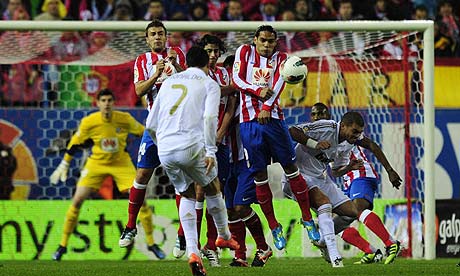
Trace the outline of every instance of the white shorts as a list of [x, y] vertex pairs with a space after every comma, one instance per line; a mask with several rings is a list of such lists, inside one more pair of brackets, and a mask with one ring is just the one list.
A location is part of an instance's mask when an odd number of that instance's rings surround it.
[[193, 146], [180, 151], [171, 152], [166, 155], [159, 155], [159, 159], [176, 191], [180, 193], [185, 192], [192, 183], [197, 183], [204, 187], [213, 181], [217, 176], [217, 169], [215, 165], [208, 175], [206, 175], [205, 152], [204, 148], [203, 148], [198, 145]]
[[[310, 189], [317, 187], [328, 197], [332, 205], [333, 209], [350, 200], [344, 193], [332, 180], [328, 175], [322, 178], [308, 176], [308, 175], [301, 173], [307, 183], [307, 187]], [[283, 191], [286, 196], [292, 199], [295, 199], [288, 182], [286, 176], [283, 175], [282, 179]]]

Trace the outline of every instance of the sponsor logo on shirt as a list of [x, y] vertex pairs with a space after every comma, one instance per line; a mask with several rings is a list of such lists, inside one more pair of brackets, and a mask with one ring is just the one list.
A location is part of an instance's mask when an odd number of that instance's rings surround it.
[[108, 138], [102, 138], [101, 141], [101, 149], [106, 152], [118, 152], [119, 148], [118, 138], [116, 137], [110, 137]]
[[252, 84], [262, 87], [268, 87], [269, 85], [269, 81], [271, 77], [271, 74], [273, 70], [268, 68], [253, 68], [252, 80]]

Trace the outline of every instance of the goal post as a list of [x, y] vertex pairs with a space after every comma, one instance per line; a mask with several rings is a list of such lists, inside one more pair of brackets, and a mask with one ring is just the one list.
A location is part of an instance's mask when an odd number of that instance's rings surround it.
[[[414, 31], [422, 33], [423, 57], [419, 57], [423, 62], [421, 70], [423, 91], [423, 107], [419, 109], [423, 114], [422, 124], [421, 128], [423, 156], [419, 156], [423, 162], [423, 204], [422, 208], [424, 228], [423, 232], [424, 250], [423, 255], [425, 259], [430, 260], [435, 258], [436, 241], [435, 212], [434, 158], [435, 154], [434, 149], [434, 62], [434, 27], [432, 21], [324, 21], [258, 22], [254, 21], [246, 22], [214, 22], [164, 21], [165, 25], [169, 32], [195, 32], [199, 31], [218, 32], [253, 32], [259, 25], [270, 24], [278, 31], [317, 32], [325, 31], [336, 32], [389, 32], [393, 31], [400, 32], [409, 32]], [[77, 31], [139, 32], [143, 33], [148, 22], [144, 21], [117, 22], [112, 21], [0, 21], [0, 31], [44, 31], [48, 32]], [[322, 61], [329, 59], [336, 53], [329, 54], [321, 51], [316, 51], [319, 55], [318, 70], [324, 70]], [[379, 70], [380, 63], [375, 63], [374, 67], [366, 73]], [[13, 60], [9, 57], [0, 55], [0, 61]], [[339, 113], [343, 111], [342, 105], [346, 108], [345, 104], [338, 104]], [[361, 66], [366, 66], [366, 62], [375, 62], [367, 59]], [[317, 82], [325, 76], [318, 74]], [[339, 78], [331, 81], [340, 82], [340, 76], [335, 76]], [[409, 194], [408, 207], [410, 207], [411, 198]], [[135, 58], [132, 56], [127, 56], [126, 59]], [[375, 116], [385, 116], [385, 114], [378, 114]], [[337, 60], [339, 67], [342, 61]], [[381, 43], [377, 38], [375, 43]], [[245, 44], [251, 41], [246, 39]], [[0, 41], [0, 45], [6, 41]], [[320, 93], [316, 97], [320, 99]], [[406, 164], [409, 168], [412, 164]]]

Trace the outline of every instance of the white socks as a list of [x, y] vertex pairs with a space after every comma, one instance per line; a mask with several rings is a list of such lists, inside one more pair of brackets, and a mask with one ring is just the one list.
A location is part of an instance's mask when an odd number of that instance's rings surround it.
[[193, 253], [197, 254], [197, 256], [201, 256], [198, 247], [197, 222], [197, 216], [195, 208], [195, 201], [181, 196], [181, 200], [179, 208], [179, 216], [183, 229], [186, 242], [187, 253], [189, 257]]
[[217, 231], [219, 236], [227, 240], [231, 238], [231, 234], [229, 230], [228, 223], [228, 218], [226, 209], [224, 201], [220, 192], [216, 195], [212, 196], [205, 196], [208, 211], [212, 216], [216, 225]]
[[341, 255], [338, 251], [337, 246], [336, 239], [334, 231], [334, 224], [332, 218], [332, 204], [325, 204], [320, 206], [317, 210], [318, 216], [319, 230], [322, 238], [326, 244], [330, 259], [332, 264], [337, 258], [341, 259]]

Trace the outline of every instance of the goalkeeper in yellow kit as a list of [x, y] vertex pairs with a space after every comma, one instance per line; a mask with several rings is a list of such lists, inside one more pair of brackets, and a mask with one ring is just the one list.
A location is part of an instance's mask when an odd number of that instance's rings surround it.
[[[56, 184], [60, 181], [66, 182], [70, 162], [76, 150], [91, 141], [93, 145], [91, 149], [91, 153], [81, 173], [71, 205], [67, 211], [61, 241], [57, 250], [53, 255], [53, 260], [59, 261], [67, 251], [68, 241], [77, 223], [80, 209], [84, 201], [91, 193], [100, 189], [104, 179], [108, 176], [112, 176], [121, 192], [128, 193], [136, 172], [129, 155], [125, 150], [127, 137], [130, 133], [140, 137], [143, 133], [145, 127], [135, 120], [129, 113], [113, 110], [114, 98], [112, 91], [107, 88], [99, 92], [97, 96], [97, 105], [100, 111], [91, 114], [82, 119], [78, 131], [74, 134], [69, 143], [63, 159], [50, 178], [51, 184]], [[153, 234], [152, 212], [145, 202], [140, 211], [140, 220], [145, 230], [148, 249], [154, 253], [159, 259], [165, 259], [165, 254], [158, 245], [154, 243]]]

